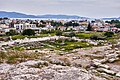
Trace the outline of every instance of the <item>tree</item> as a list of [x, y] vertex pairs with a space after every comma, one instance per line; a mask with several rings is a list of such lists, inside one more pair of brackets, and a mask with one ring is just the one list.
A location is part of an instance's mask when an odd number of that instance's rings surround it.
[[35, 35], [35, 31], [31, 29], [25, 29], [22, 34], [23, 35], [29, 35], [27, 36]]
[[64, 24], [65, 27], [73, 26], [74, 27], [79, 26], [79, 23], [77, 23], [73, 21], [74, 22], [71, 21]]
[[14, 30], [11, 30], [8, 32], [6, 32], [6, 35], [11, 36], [19, 34]]
[[45, 24], [47, 23], [43, 20], [39, 21], [43, 24]]
[[115, 27], [120, 28], [120, 21], [118, 20], [112, 20], [110, 21], [104, 21], [107, 23], [111, 24], [115, 24]]
[[5, 17], [2, 19], [10, 19], [6, 17]]
[[119, 23], [120, 21], [118, 20], [111, 20], [111, 23]]
[[56, 26], [56, 27], [64, 25], [60, 22], [57, 22], [51, 21], [51, 26]]
[[92, 27], [89, 22], [87, 29], [87, 31], [92, 31]]
[[57, 36], [61, 36], [62, 35], [62, 31], [58, 30], [57, 32], [56, 30], [56, 34]]
[[120, 28], [120, 23], [119, 23], [115, 25], [115, 27]]

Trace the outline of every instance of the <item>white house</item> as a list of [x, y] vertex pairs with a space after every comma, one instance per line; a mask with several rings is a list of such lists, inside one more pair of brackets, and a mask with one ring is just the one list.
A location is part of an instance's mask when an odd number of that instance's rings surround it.
[[19, 33], [26, 29], [32, 29], [38, 32], [42, 31], [41, 30], [41, 29], [36, 27], [36, 24], [22, 23], [24, 24], [14, 24], [14, 27]]

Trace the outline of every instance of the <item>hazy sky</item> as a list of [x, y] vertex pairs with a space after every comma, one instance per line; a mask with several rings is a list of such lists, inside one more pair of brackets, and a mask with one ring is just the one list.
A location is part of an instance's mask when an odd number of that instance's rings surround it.
[[20, 12], [28, 14], [42, 15], [43, 14], [60, 14], [77, 15], [87, 17], [95, 17], [93, 18], [98, 17], [96, 18], [105, 17], [116, 17], [120, 16], [120, 0], [0, 0], [0, 11], [9, 11]]

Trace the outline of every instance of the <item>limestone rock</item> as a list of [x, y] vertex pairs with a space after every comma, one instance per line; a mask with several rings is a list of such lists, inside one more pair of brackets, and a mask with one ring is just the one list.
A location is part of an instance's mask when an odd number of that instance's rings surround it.
[[97, 70], [101, 72], [104, 72], [111, 75], [115, 75], [116, 73], [114, 71], [102, 68], [98, 68]]
[[120, 72], [119, 72], [115, 75], [118, 77], [120, 77]]

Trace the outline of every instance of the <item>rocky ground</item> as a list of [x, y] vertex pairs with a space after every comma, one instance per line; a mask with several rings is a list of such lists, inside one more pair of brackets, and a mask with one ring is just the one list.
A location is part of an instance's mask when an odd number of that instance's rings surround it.
[[[48, 50], [40, 50], [40, 55], [46, 53], [41, 58], [33, 60], [29, 60], [24, 62], [12, 64], [2, 63], [0, 65], [0, 80], [120, 80], [120, 51], [118, 47], [109, 45], [110, 46], [105, 46], [89, 48], [85, 49], [77, 49], [70, 52], [60, 52]], [[31, 50], [27, 51], [30, 52], [34, 52], [38, 53], [39, 51]]]
[[[21, 44], [17, 44], [17, 41], [16, 44], [16, 45], [28, 48], [24, 50], [20, 49], [18, 49], [23, 51], [18, 51], [14, 49], [12, 50], [7, 49], [2, 47], [1, 50], [4, 53], [0, 53], [0, 80], [120, 80], [120, 41], [117, 41], [118, 43], [114, 45], [109, 44], [109, 45], [100, 46], [94, 47], [82, 48], [76, 49], [69, 51], [66, 52], [62, 50], [60, 51], [61, 50], [52, 49], [55, 48], [50, 45], [47, 45], [48, 46], [52, 47], [50, 49], [46, 47], [46, 48], [43, 47], [43, 50], [41, 46], [47, 46], [46, 44], [39, 42], [38, 39], [33, 42], [32, 42], [27, 39], [26, 39], [24, 44], [20, 39]], [[5, 47], [9, 47], [9, 45], [5, 45], [9, 43], [12, 44], [11, 42], [4, 42]], [[88, 40], [86, 41], [92, 44], [93, 44], [93, 42], [91, 43], [92, 42]], [[30, 49], [30, 47], [33, 47], [34, 45], [35, 49]], [[44, 39], [49, 41], [50, 38], [48, 38]], [[81, 39], [74, 39], [78, 41]], [[39, 47], [41, 49], [36, 49], [37, 46], [37, 48]], [[41, 39], [39, 40], [45, 40], [43, 39], [39, 38]], [[95, 45], [97, 43], [95, 42], [94, 42]], [[3, 44], [1, 44], [2, 45], [3, 47]], [[11, 46], [14, 46], [15, 44], [14, 45]]]

